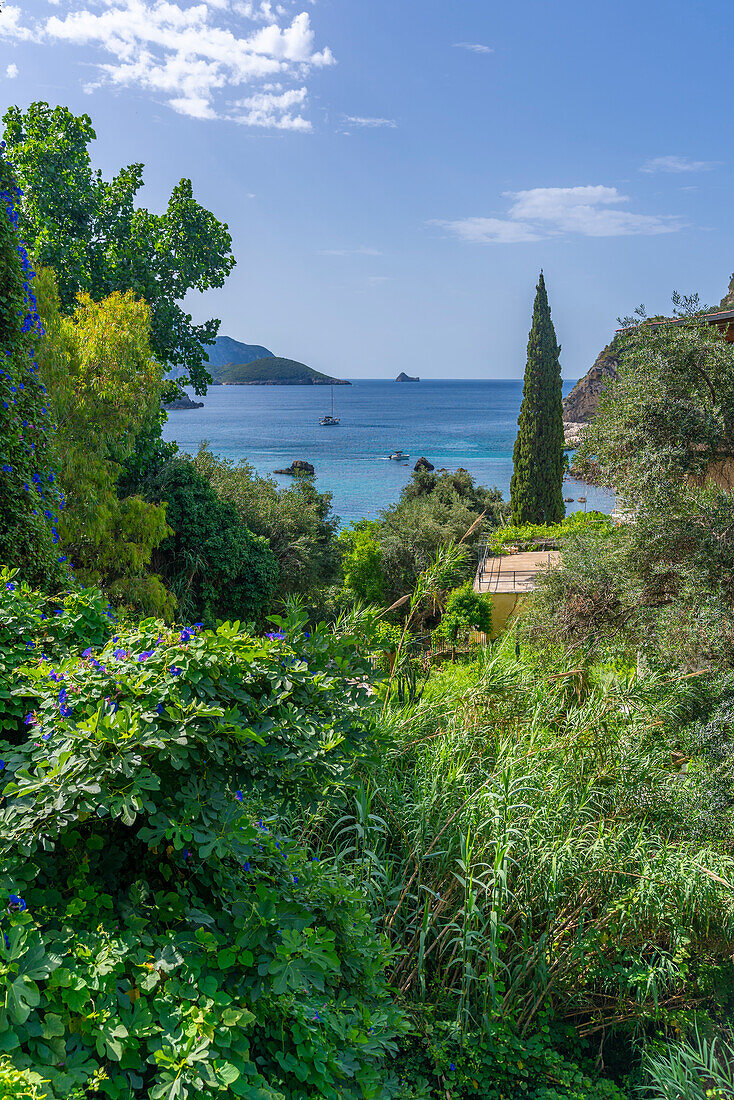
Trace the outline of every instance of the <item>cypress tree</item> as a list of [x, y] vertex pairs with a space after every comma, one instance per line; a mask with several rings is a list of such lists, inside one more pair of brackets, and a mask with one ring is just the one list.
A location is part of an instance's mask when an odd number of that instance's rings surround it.
[[515, 524], [551, 524], [560, 522], [565, 514], [562, 492], [564, 432], [562, 410], [562, 388], [559, 356], [561, 348], [557, 343], [543, 275], [541, 270], [534, 304], [532, 325], [529, 335], [522, 402], [513, 457], [514, 470], [511, 482], [512, 517]]

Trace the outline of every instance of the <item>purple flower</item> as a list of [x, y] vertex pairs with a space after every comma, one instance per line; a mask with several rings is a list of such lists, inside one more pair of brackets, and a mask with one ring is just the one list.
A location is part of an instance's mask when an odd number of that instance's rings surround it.
[[10, 582], [6, 582], [6, 589], [10, 592], [11, 592], [15, 591], [16, 587], [15, 583]]
[[89, 647], [82, 653], [82, 657], [83, 659], [87, 659], [91, 657], [93, 651], [91, 647]]
[[126, 650], [122, 649], [115, 649], [113, 652], [113, 657], [119, 660], [123, 660], [127, 658], [128, 654]]
[[36, 724], [36, 719], [33, 711], [25, 716], [24, 720], [24, 724], [28, 726]]
[[280, 631], [275, 632], [271, 632], [264, 635], [268, 638], [272, 640], [284, 640], [286, 636], [284, 632]]
[[171, 675], [176, 676], [181, 675], [183, 670], [175, 666], [171, 666], [170, 670], [169, 670]]
[[190, 858], [191, 854], [189, 850], [185, 849], [183, 851], [183, 857], [184, 861], [186, 861]]
[[146, 660], [153, 654], [153, 650], [148, 651], [143, 651], [137, 658], [138, 663], [144, 662]]
[[235, 794], [235, 798], [238, 802], [243, 803], [243, 795], [241, 790], [237, 790]]
[[297, 875], [293, 875], [293, 882], [294, 884], [298, 884], [299, 880]]
[[9, 894], [9, 908], [15, 908], [21, 912], [26, 910], [27, 908], [26, 902], [22, 898], [15, 894]]
[[249, 872], [251, 866], [249, 861], [245, 861], [243, 864], [243, 869], [245, 872]]
[[163, 713], [164, 708], [162, 703], [158, 703], [156, 707], [156, 710], [159, 715]]
[[4, 770], [6, 766], [6, 762], [4, 760], [0, 760], [0, 771]]
[[[43, 734], [42, 737], [42, 741], [46, 742], [51, 738], [52, 734], [50, 731], [49, 733]], [[68, 713], [71, 713], [70, 709]]]
[[454, 1062], [450, 1063], [449, 1070], [453, 1072], [454, 1071], [456, 1070], [456, 1067]]
[[180, 641], [183, 643], [187, 642], [194, 636], [192, 631], [184, 628], [180, 634]]

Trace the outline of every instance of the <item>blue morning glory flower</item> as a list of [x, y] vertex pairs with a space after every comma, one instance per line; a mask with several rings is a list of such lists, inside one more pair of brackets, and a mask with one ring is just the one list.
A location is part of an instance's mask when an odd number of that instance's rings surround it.
[[249, 861], [245, 861], [243, 864], [243, 869], [245, 872], [249, 872], [251, 866]]
[[9, 894], [9, 903], [10, 907], [16, 908], [21, 912], [26, 910], [27, 908], [26, 902], [22, 898], [15, 894]]
[[455, 1071], [456, 1068], [455, 1063], [452, 1062], [449, 1067], [450, 1072], [451, 1071]]
[[6, 762], [4, 760], [0, 760], [0, 771], [4, 770], [6, 766]]
[[[42, 741], [46, 742], [51, 738], [52, 734], [53, 733], [49, 732], [47, 733], [42, 735]], [[71, 713], [71, 711], [68, 712]]]
[[235, 798], [238, 802], [242, 803], [243, 801], [243, 795], [241, 790], [237, 790], [235, 794]]
[[175, 666], [171, 666], [170, 670], [169, 670], [171, 675], [177, 676], [182, 674], [182, 669], [179, 668]]
[[82, 654], [82, 658], [86, 659], [90, 657], [91, 657], [93, 651], [91, 647], [88, 647]]
[[113, 652], [113, 657], [119, 660], [123, 660], [126, 659], [128, 655], [126, 650], [122, 649], [115, 649]]
[[156, 707], [156, 710], [159, 715], [163, 713], [164, 708], [162, 703], [158, 703]]
[[28, 726], [36, 724], [36, 720], [33, 712], [31, 712], [25, 716], [24, 720], [24, 724]]
[[15, 591], [16, 587], [15, 583], [10, 582], [6, 582], [6, 589], [10, 592], [11, 592]]

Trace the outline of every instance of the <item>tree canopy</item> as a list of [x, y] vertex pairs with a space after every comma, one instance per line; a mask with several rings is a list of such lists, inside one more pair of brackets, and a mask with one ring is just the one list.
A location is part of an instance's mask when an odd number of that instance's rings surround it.
[[206, 347], [217, 335], [219, 322], [213, 319], [197, 326], [179, 304], [190, 290], [203, 291], [221, 286], [234, 265], [228, 228], [194, 199], [191, 180], [182, 178], [173, 190], [164, 213], [158, 215], [135, 205], [136, 196], [143, 184], [143, 164], [137, 163], [123, 167], [111, 181], [104, 181], [100, 171], [92, 169], [89, 146], [96, 137], [89, 115], [74, 115], [68, 108], [35, 101], [25, 110], [13, 105], [4, 115], [6, 154], [23, 194], [19, 212], [20, 234], [39, 265], [52, 267], [57, 275], [62, 312], [72, 312], [78, 292], [86, 292], [96, 301], [114, 292], [131, 290], [151, 306], [151, 348], [161, 364], [184, 371], [197, 392], [204, 392], [209, 379], [206, 369]]

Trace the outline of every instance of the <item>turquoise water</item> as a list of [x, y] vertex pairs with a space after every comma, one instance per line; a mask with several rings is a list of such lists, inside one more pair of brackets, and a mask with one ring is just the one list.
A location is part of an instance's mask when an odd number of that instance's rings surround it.
[[[208, 391], [202, 409], [172, 411], [164, 428], [164, 438], [176, 441], [181, 449], [192, 454], [205, 439], [217, 455], [233, 459], [247, 459], [261, 475], [289, 466], [294, 459], [305, 459], [315, 466], [318, 488], [332, 492], [334, 510], [345, 522], [364, 517], [375, 517], [397, 499], [419, 455], [427, 457], [436, 467], [465, 468], [483, 485], [499, 487], [508, 496], [517, 419], [522, 396], [522, 381], [465, 381], [435, 380], [413, 383], [361, 380], [334, 389], [335, 413], [342, 419], [338, 427], [321, 427], [317, 418], [330, 410], [330, 390], [325, 387], [299, 386], [215, 386]], [[609, 491], [567, 481], [565, 496], [587, 496], [587, 507], [610, 512], [615, 501]], [[400, 448], [411, 456], [408, 463], [390, 462], [386, 456]], [[581, 509], [585, 505], [574, 502], [567, 510]], [[288, 477], [276, 477], [281, 485], [289, 482]], [[566, 382], [564, 393], [574, 384]]]

